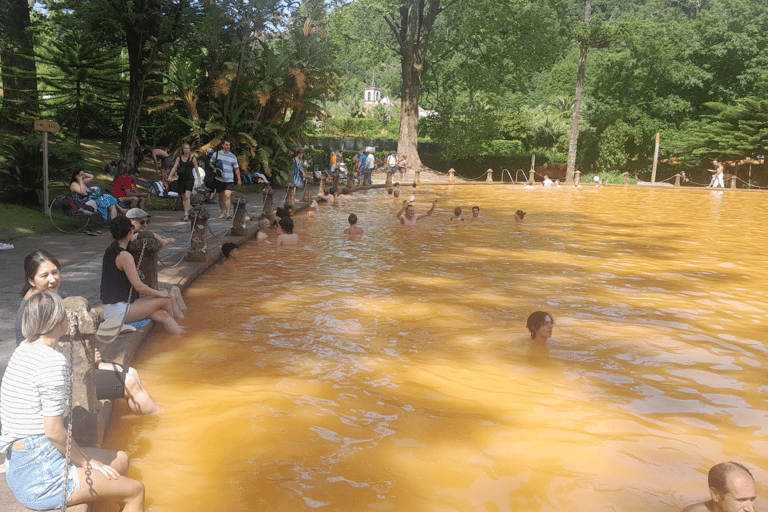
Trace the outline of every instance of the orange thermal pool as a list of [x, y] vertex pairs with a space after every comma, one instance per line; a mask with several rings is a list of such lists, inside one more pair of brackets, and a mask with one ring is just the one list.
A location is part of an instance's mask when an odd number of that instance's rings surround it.
[[[300, 248], [244, 245], [239, 268], [213, 267], [186, 295], [190, 312], [183, 338], [156, 332], [135, 361], [145, 385], [165, 411], [153, 417], [135, 417], [119, 406], [105, 446], [126, 449], [132, 457], [132, 475], [145, 483], [148, 509], [156, 512], [325, 510], [332, 511], [678, 511], [687, 503], [708, 498], [706, 472], [714, 463], [736, 459], [754, 470], [760, 505], [768, 492], [766, 385], [768, 291], [768, 194], [661, 189], [436, 186], [415, 190], [417, 214], [438, 198], [437, 212], [414, 228], [400, 227], [394, 217], [401, 204], [380, 190], [357, 194], [354, 201], [335, 207], [321, 207], [316, 219], [295, 218]], [[554, 347], [531, 347], [524, 320], [534, 310], [547, 310], [555, 318]], [[472, 205], [481, 206], [483, 221], [450, 223], [453, 208], [460, 205], [469, 218]], [[355, 211], [366, 234], [354, 239], [342, 234], [348, 214]], [[529, 213], [522, 225], [512, 220], [517, 208]]]

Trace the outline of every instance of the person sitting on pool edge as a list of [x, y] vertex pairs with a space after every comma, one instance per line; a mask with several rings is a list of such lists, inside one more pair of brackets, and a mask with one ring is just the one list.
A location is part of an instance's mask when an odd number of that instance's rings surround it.
[[681, 512], [754, 512], [754, 506], [756, 498], [756, 490], [754, 478], [749, 470], [741, 464], [736, 462], [725, 462], [714, 465], [708, 472], [708, 483], [711, 500], [697, 503], [685, 507]]
[[526, 326], [531, 335], [532, 344], [546, 346], [552, 335], [554, 323], [553, 317], [548, 313], [544, 311], [535, 311], [527, 318]]
[[460, 207], [456, 207], [454, 211], [454, 216], [449, 220], [454, 221], [463, 221], [465, 220], [463, 216], [462, 215], [462, 210]]
[[514, 217], [515, 221], [520, 222], [522, 222], [523, 221], [526, 214], [527, 213], [521, 210], [517, 210], [514, 215]]
[[357, 226], [358, 219], [355, 213], [351, 213], [348, 218], [348, 223], [349, 221], [350, 227], [345, 229], [343, 233], [349, 235], [363, 235], [363, 229]]
[[415, 226], [417, 221], [432, 215], [435, 209], [437, 203], [437, 199], [433, 201], [431, 209], [427, 213], [416, 215], [414, 206], [407, 201], [404, 201], [401, 210], [395, 215], [403, 226], [404, 225]]
[[282, 246], [297, 245], [299, 241], [298, 235], [293, 233], [294, 222], [291, 217], [287, 216], [280, 220], [279, 224], [282, 232], [277, 238], [276, 242], [276, 246]]
[[237, 261], [239, 257], [239, 249], [236, 243], [232, 242], [226, 242], [221, 246], [221, 250], [223, 255], [225, 259], [222, 263], [229, 266], [234, 265]]
[[114, 241], [106, 250], [103, 257], [100, 296], [104, 306], [103, 313], [104, 319], [121, 318], [127, 322], [136, 322], [149, 318], [161, 324], [169, 334], [181, 334], [185, 330], [175, 321], [178, 314], [175, 310], [172, 292], [167, 290], [156, 290], [143, 283], [139, 277], [133, 256], [126, 250], [135, 229], [130, 220], [123, 216], [119, 216], [111, 221], [110, 228]]

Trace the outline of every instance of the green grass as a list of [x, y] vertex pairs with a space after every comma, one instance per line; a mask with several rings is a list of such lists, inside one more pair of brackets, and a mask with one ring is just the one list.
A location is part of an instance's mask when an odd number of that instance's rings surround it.
[[0, 215], [3, 219], [2, 227], [0, 227], [0, 241], [7, 243], [17, 240], [33, 236], [45, 235], [59, 232], [52, 224], [48, 216], [43, 211], [23, 206], [17, 205], [0, 204]]

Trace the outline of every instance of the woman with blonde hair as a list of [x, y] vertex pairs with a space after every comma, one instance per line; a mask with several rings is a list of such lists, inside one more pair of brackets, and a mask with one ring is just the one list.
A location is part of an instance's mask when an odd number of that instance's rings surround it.
[[72, 409], [72, 386], [69, 364], [65, 356], [54, 348], [70, 329], [63, 301], [54, 291], [43, 291], [30, 297], [25, 304], [22, 315], [22, 330], [25, 340], [17, 347], [8, 363], [0, 388], [0, 421], [2, 425], [0, 436], [0, 452], [4, 452], [8, 461], [6, 478], [8, 486], [22, 505], [35, 510], [47, 510], [60, 508], [66, 491], [66, 505], [73, 505], [86, 502], [101, 501], [120, 503], [124, 512], [142, 512], [144, 508], [144, 487], [142, 483], [127, 477], [129, 461], [126, 452], [93, 448], [81, 448], [73, 438], [66, 425], [67, 411]]

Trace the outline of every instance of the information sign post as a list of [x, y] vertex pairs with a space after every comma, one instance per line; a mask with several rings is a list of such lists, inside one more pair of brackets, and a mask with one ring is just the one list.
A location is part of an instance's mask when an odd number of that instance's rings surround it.
[[53, 121], [37, 120], [34, 123], [34, 130], [43, 132], [43, 194], [44, 210], [46, 215], [50, 215], [50, 205], [48, 185], [48, 133], [57, 133], [60, 129], [59, 124]]

